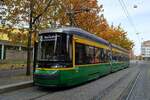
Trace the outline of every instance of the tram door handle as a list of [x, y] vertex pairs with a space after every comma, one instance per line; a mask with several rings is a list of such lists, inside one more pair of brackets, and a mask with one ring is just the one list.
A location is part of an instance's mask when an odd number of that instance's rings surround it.
[[75, 72], [79, 72], [79, 67], [76, 67], [75, 70]]

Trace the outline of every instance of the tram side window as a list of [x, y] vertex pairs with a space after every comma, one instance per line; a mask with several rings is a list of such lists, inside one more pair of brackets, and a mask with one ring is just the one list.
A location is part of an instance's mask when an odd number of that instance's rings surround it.
[[128, 61], [128, 58], [125, 54], [123, 57], [123, 61]]
[[100, 62], [102, 62], [103, 63], [105, 58], [104, 49], [102, 48], [100, 48], [100, 53], [101, 51], [100, 56]]
[[119, 54], [117, 52], [116, 57], [116, 61], [119, 61]]
[[[75, 56], [75, 63], [76, 65], [83, 64], [95, 64], [96, 63], [95, 60], [96, 62], [95, 55], [95, 47], [82, 44], [76, 43], [75, 46], [76, 44], [75, 51], [76, 51]], [[99, 61], [98, 59], [97, 62]]]
[[87, 44], [86, 49], [86, 64], [94, 64], [95, 63], [94, 54], [95, 56], [94, 47], [90, 46], [88, 46]]
[[109, 55], [110, 51], [108, 50], [106, 50], [105, 57], [105, 61], [106, 63], [109, 62], [110, 56], [109, 58], [110, 54]]
[[125, 55], [124, 55], [122, 56], [121, 57], [121, 61], [125, 61]]
[[122, 58], [119, 54], [119, 61], [122, 61]]
[[124, 54], [116, 52], [113, 52], [113, 58], [112, 56], [114, 62], [115, 61], [127, 61], [127, 59], [128, 57]]
[[75, 53], [75, 64], [79, 65], [80, 64], [85, 64], [86, 58], [87, 60], [85, 50], [85, 45], [77, 43], [76, 42]]
[[100, 53], [101, 51], [100, 56], [100, 62], [105, 63], [107, 63], [109, 60], [109, 51], [103, 48], [100, 48]]
[[119, 61], [123, 61], [124, 57], [124, 55], [120, 53], [119, 54]]
[[121, 54], [117, 52], [115, 53], [116, 59], [115, 61], [122, 61]]
[[100, 63], [101, 62], [100, 55], [101, 52], [99, 48], [95, 48], [95, 63]]
[[112, 56], [113, 61], [117, 61], [118, 59], [117, 53], [115, 52], [113, 52], [113, 58]]
[[92, 64], [101, 63], [105, 63], [109, 61], [109, 51], [105, 49], [101, 48], [99, 48], [95, 47], [82, 44], [76, 43], [75, 46], [76, 46], [75, 49], [75, 63], [76, 65], [85, 64]]

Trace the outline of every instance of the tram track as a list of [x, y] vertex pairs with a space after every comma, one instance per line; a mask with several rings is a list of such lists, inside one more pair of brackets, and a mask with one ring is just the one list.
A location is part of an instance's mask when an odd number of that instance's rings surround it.
[[[108, 92], [112, 89], [116, 87], [116, 85], [122, 82], [122, 80], [123, 80], [129, 76], [130, 76], [131, 72], [130, 70], [128, 73], [127, 73], [123, 76], [113, 83], [108, 87], [99, 93], [100, 94], [99, 97], [95, 96], [97, 97], [93, 97], [93, 98], [89, 100], [101, 100], [99, 99], [107, 94], [107, 92]], [[36, 97], [29, 99], [30, 100], [35, 100], [41, 98], [45, 96], [50, 95], [55, 92], [48, 92], [42, 95], [40, 95]]]
[[89, 100], [101, 100], [103, 97], [107, 95], [107, 93], [111, 91], [111, 89], [115, 88], [117, 84], [120, 84], [120, 82], [130, 75], [130, 72], [129, 72], [126, 74], [118, 80], [116, 81], [104, 90], [99, 93], [99, 96], [96, 96]]
[[150, 68], [149, 63], [147, 63], [143, 64], [140, 68], [140, 72], [137, 76], [129, 90], [128, 93], [124, 99], [121, 100], [150, 100], [150, 92], [149, 94], [150, 88], [150, 79], [149, 81], [150, 75]]
[[132, 69], [129, 69], [128, 73], [126, 74], [115, 82], [108, 87], [104, 90], [99, 93], [99, 95], [89, 100], [110, 100], [111, 97], [111, 100], [124, 100], [121, 98], [120, 97], [126, 89], [128, 87], [128, 83], [129, 85], [134, 79], [135, 81], [135, 79], [138, 75], [140, 71], [139, 68], [140, 64], [137, 65], [136, 63], [137, 66], [136, 67], [132, 67]]
[[141, 74], [140, 70], [135, 76], [133, 79], [134, 80], [131, 80], [127, 87], [126, 87], [117, 99], [118, 100], [129, 100], [130, 97], [134, 89], [139, 78]]
[[[115, 81], [115, 82], [108, 87], [102, 91], [100, 91], [98, 96], [96, 96], [89, 100], [105, 100], [107, 98], [109, 97], [107, 97], [110, 92], [111, 94], [113, 89], [114, 90], [119, 84], [123, 84], [121, 83], [126, 80], [131, 76], [132, 76], [131, 73], [132, 75], [132, 70], [134, 69], [129, 69], [131, 70], [119, 79]], [[137, 75], [139, 73], [138, 70], [135, 74]]]
[[49, 95], [51, 93], [47, 93], [42, 95], [29, 99], [30, 100], [35, 100], [42, 97]]
[[[121, 81], [128, 77], [128, 76], [130, 76], [131, 73], [131, 71], [128, 72], [128, 73], [127, 73], [120, 78], [109, 86], [110, 86], [105, 89], [103, 91], [100, 92], [100, 97], [102, 97], [107, 94], [108, 91], [109, 92], [112, 89], [115, 88], [117, 84], [119, 84]], [[43, 94], [36, 97], [31, 98], [29, 100], [36, 100], [36, 99], [39, 99], [43, 97], [48, 96], [48, 95], [52, 95], [52, 93], [54, 93], [55, 91], [47, 92], [48, 93]], [[92, 99], [89, 100], [99, 100], [99, 97], [94, 97]], [[110, 75], [112, 75], [110, 74]], [[125, 69], [126, 70], [126, 69]], [[130, 70], [131, 70], [131, 69]]]
[[[42, 91], [46, 93], [43, 94], [29, 99], [30, 100], [35, 100], [48, 95], [51, 95], [56, 92], [61, 91], [61, 89], [57, 88], [46, 88], [40, 87], [40, 89], [37, 89]], [[39, 87], [38, 86], [38, 88], [39, 88]], [[50, 92], [50, 90], [51, 90], [51, 91]]]
[[136, 85], [138, 80], [141, 75], [141, 72], [139, 72], [138, 75], [137, 75], [135, 80], [130, 90], [129, 91], [129, 92], [125, 100], [129, 100], [130, 97]]
[[[141, 78], [142, 71], [141, 73], [141, 68], [138, 69], [140, 69], [136, 76], [135, 77], [129, 84], [126, 88], [125, 90], [124, 88], [124, 90], [117, 100], [130, 100], [130, 98], [136, 86], [138, 81], [139, 81], [140, 76]], [[139, 67], [144, 66], [142, 64], [138, 64], [138, 68]], [[137, 65], [137, 64], [136, 63], [136, 65]], [[141, 66], [139, 66], [139, 65], [140, 65]]]
[[[91, 97], [93, 98], [89, 100], [102, 100], [99, 98], [101, 98], [107, 94], [111, 89], [115, 88], [117, 84], [119, 84], [125, 79], [130, 76], [131, 72], [132, 69], [131, 68], [128, 72], [117, 80], [105, 89], [98, 94], [101, 94], [97, 97], [98, 96]], [[44, 94], [34, 98], [29, 99], [31, 100], [35, 100], [45, 96], [50, 95], [50, 93], [45, 93], [47, 94]], [[51, 94], [53, 93], [55, 92], [51, 92]], [[125, 68], [124, 70], [126, 70]], [[114, 72], [114, 74], [115, 74], [115, 73]], [[110, 73], [110, 75], [111, 75], [111, 74]]]
[[[35, 97], [30, 98], [29, 100], [35, 100], [43, 97], [49, 95], [51, 95], [56, 92], [61, 91], [61, 89], [57, 88], [51, 88], [47, 87], [49, 88], [43, 87], [38, 87], [35, 89], [46, 93], [39, 95]], [[36, 86], [35, 85], [35, 87], [36, 87]]]

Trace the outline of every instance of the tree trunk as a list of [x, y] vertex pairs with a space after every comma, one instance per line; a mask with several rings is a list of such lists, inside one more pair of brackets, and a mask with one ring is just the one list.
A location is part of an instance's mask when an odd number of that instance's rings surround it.
[[32, 29], [33, 31], [32, 27], [33, 28], [32, 26], [33, 22], [32, 24], [33, 11], [33, 7], [32, 0], [30, 0], [30, 12], [29, 17], [30, 19], [29, 24], [29, 28], [28, 39], [28, 43], [27, 56], [27, 64], [26, 75], [31, 75], [31, 58], [32, 60], [31, 55], [32, 54], [31, 52], [32, 46], [31, 48], [32, 44], [31, 46], [32, 41], [31, 43], [32, 37]]
[[31, 75], [31, 40], [32, 32], [33, 31], [29, 30], [28, 37], [28, 43], [27, 56], [27, 66], [26, 75]]

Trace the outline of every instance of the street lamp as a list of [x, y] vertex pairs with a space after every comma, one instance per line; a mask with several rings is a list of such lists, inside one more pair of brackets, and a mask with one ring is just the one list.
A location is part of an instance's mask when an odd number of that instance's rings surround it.
[[133, 8], [138, 8], [138, 6], [136, 5], [134, 5]]

